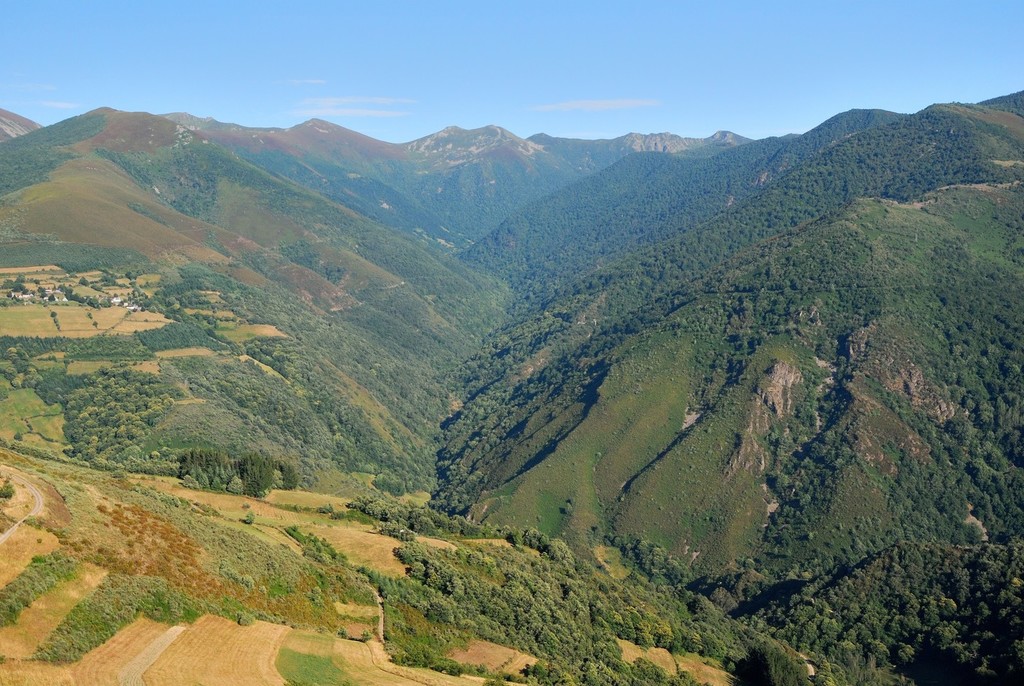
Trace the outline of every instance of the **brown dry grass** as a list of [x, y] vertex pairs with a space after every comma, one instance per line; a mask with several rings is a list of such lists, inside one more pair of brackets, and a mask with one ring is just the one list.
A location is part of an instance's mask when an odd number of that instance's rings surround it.
[[397, 666], [391, 663], [381, 644], [376, 641], [365, 643], [348, 640], [335, 640], [333, 647], [333, 657], [336, 663], [360, 685], [371, 686], [415, 686], [421, 684], [429, 686], [465, 686], [469, 684], [481, 684], [484, 680], [478, 677], [452, 677], [428, 670]]
[[[54, 265], [38, 265], [40, 266], [17, 267], [12, 267], [0, 268], [0, 275], [6, 275], [10, 274], [17, 275], [23, 275], [26, 279], [35, 277], [44, 273], [54, 272], [58, 275], [65, 274], [64, 270], [58, 266]], [[55, 274], [46, 274], [51, 278]]]
[[334, 607], [338, 614], [347, 617], [376, 619], [379, 611], [376, 605], [360, 605], [353, 603], [345, 603], [335, 602]]
[[146, 361], [140, 362], [132, 366], [132, 369], [137, 372], [154, 374], [159, 375], [160, 373], [160, 366], [158, 361], [154, 360], [148, 360]]
[[616, 639], [622, 651], [622, 657], [624, 661], [632, 663], [638, 659], [644, 658], [661, 667], [671, 674], [675, 674], [680, 671], [688, 673], [699, 683], [715, 686], [734, 686], [739, 682], [720, 667], [703, 662], [699, 656], [693, 654], [679, 655], [674, 655], [662, 648], [655, 648], [645, 649], [633, 643], [620, 639]]
[[345, 498], [323, 494], [306, 491], [298, 491], [274, 490], [264, 499], [268, 502], [283, 505], [291, 505], [302, 507], [316, 508], [326, 505], [330, 505], [336, 509], [345, 509], [350, 500]]
[[88, 653], [82, 660], [72, 666], [70, 671], [77, 683], [101, 686], [120, 686], [119, 674], [124, 667], [155, 640], [166, 632], [168, 627], [145, 618], [140, 618], [120, 631], [104, 644]]
[[0, 628], [0, 654], [10, 658], [25, 659], [31, 657], [42, 642], [60, 623], [77, 603], [100, 584], [106, 576], [106, 571], [92, 565], [84, 565], [75, 579], [59, 585], [40, 597], [21, 613], [15, 625]]
[[55, 536], [49, 532], [22, 525], [2, 546], [0, 554], [0, 586], [6, 585], [23, 571], [34, 556], [47, 554], [59, 548], [60, 544]]
[[243, 343], [256, 338], [267, 337], [287, 337], [287, 335], [272, 325], [260, 324], [247, 324], [235, 326], [226, 324], [217, 326], [217, 331], [230, 341], [238, 343]]
[[284, 681], [275, 668], [276, 656], [290, 628], [260, 621], [248, 626], [241, 626], [220, 617], [206, 615], [200, 619], [177, 639], [145, 674], [145, 682], [151, 686], [177, 686], [184, 683], [215, 684], [219, 686], [248, 686], [258, 684], [284, 686]]
[[327, 540], [338, 550], [344, 553], [350, 562], [356, 565], [365, 565], [387, 575], [398, 577], [405, 576], [405, 567], [394, 555], [394, 549], [402, 545], [398, 539], [347, 526], [317, 526], [306, 529], [311, 533]]
[[616, 639], [622, 652], [622, 657], [623, 661], [631, 663], [636, 662], [639, 658], [644, 658], [661, 667], [670, 674], [675, 674], [677, 670], [676, 662], [668, 651], [662, 648], [655, 648], [645, 649], [631, 642], [621, 639]]
[[49, 310], [37, 305], [17, 305], [0, 309], [0, 327], [6, 336], [31, 336], [51, 337], [59, 335], [64, 332], [59, 332], [49, 314]]
[[188, 348], [184, 348], [159, 351], [155, 353], [157, 358], [170, 358], [196, 356], [210, 356], [214, 355], [214, 351], [207, 348], [199, 347], [192, 347]]
[[687, 672], [699, 683], [715, 686], [734, 686], [740, 682], [719, 667], [704, 663], [697, 655], [674, 655], [680, 671]]
[[505, 539], [501, 539], [495, 538], [491, 539], [485, 538], [469, 538], [465, 539], [461, 539], [460, 543], [469, 545], [480, 546], [512, 547], [510, 543]]
[[89, 374], [105, 368], [113, 366], [113, 362], [101, 360], [93, 361], [73, 361], [68, 364], [67, 369], [67, 374], [72, 375], [80, 375]]
[[[48, 686], [72, 686], [84, 684], [101, 684], [105, 682], [81, 681], [73, 678], [71, 671], [66, 667], [31, 661], [9, 660], [0, 665], [0, 686], [39, 686], [44, 684]], [[116, 682], [107, 682], [114, 686]]]
[[452, 651], [448, 654], [449, 658], [466, 665], [481, 665], [492, 671], [513, 674], [519, 673], [525, 668], [536, 663], [537, 659], [529, 655], [510, 648], [486, 641], [476, 640], [470, 642], [466, 648]]
[[319, 524], [326, 521], [325, 517], [310, 513], [297, 512], [277, 507], [271, 502], [244, 496], [187, 489], [181, 485], [176, 477], [147, 477], [138, 480], [138, 483], [166, 493], [214, 508], [221, 514], [230, 519], [241, 519], [251, 512], [257, 517], [257, 523], [285, 527], [293, 525]]
[[416, 541], [438, 549], [447, 550], [457, 550], [458, 546], [449, 541], [430, 537], [421, 536], [417, 536]]

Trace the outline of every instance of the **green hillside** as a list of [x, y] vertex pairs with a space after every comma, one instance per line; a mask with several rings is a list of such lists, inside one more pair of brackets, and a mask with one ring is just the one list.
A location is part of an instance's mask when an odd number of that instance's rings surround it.
[[200, 131], [246, 159], [276, 175], [290, 179], [379, 222], [450, 247], [463, 247], [487, 235], [493, 227], [528, 204], [638, 151], [651, 150], [709, 154], [745, 143], [747, 139], [723, 132], [706, 139], [685, 139], [670, 134], [648, 135], [633, 134], [610, 140], [577, 140], [538, 135], [524, 140], [495, 125], [467, 131], [456, 126], [406, 144], [383, 143], [322, 120], [313, 120], [289, 129], [253, 129], [174, 114], [167, 117]]
[[[180, 451], [193, 445], [255, 450], [302, 463], [307, 480], [332, 470], [374, 473], [382, 486], [399, 493], [431, 486], [435, 427], [450, 402], [439, 371], [473, 348], [476, 340], [499, 319], [504, 290], [495, 282], [476, 274], [437, 249], [375, 223], [304, 188], [283, 181], [164, 118], [103, 110], [21, 137], [0, 149], [0, 167], [12, 169], [0, 218], [5, 227], [3, 261], [10, 286], [61, 280], [68, 291], [78, 288], [78, 299], [47, 310], [48, 303], [18, 305], [6, 298], [0, 316], [9, 359], [26, 360], [7, 378], [11, 388], [35, 387], [42, 378], [50, 402], [62, 407], [66, 430], [46, 447], [101, 465], [160, 471]], [[140, 414], [142, 425], [128, 431], [131, 412], [78, 424], [98, 403], [129, 403], [149, 374], [156, 374], [160, 404]], [[106, 323], [114, 295], [129, 300], [161, 320], [139, 325]], [[86, 445], [98, 426], [133, 438]], [[64, 270], [58, 275], [37, 268], [55, 263]], [[81, 359], [79, 337], [93, 349]], [[59, 364], [46, 364], [33, 358], [47, 354]], [[93, 396], [83, 396], [82, 385], [95, 387]]]
[[1004, 161], [1022, 158], [1021, 119], [980, 108], [941, 106], [855, 134], [821, 151], [725, 214], [604, 269], [538, 315], [495, 337], [489, 350], [466, 369], [467, 402], [446, 426], [438, 503], [488, 522], [526, 521], [586, 548], [607, 541], [649, 540], [692, 564], [697, 573], [720, 572], [748, 560], [770, 578], [829, 570], [904, 539], [970, 542], [978, 531], [964, 524], [969, 504], [984, 511], [991, 536], [1009, 537], [1022, 533], [1019, 424], [1013, 403], [1020, 393], [1015, 326], [1022, 319], [1018, 299], [999, 296], [1020, 290], [1020, 169]]
[[542, 306], [556, 289], [567, 287], [589, 273], [634, 250], [679, 235], [746, 200], [802, 162], [858, 132], [895, 121], [901, 116], [884, 111], [856, 110], [836, 116], [804, 135], [748, 142], [738, 147], [704, 146], [675, 155], [648, 153], [631, 155], [593, 175], [539, 201], [507, 220], [462, 255], [467, 262], [504, 276], [517, 291]]

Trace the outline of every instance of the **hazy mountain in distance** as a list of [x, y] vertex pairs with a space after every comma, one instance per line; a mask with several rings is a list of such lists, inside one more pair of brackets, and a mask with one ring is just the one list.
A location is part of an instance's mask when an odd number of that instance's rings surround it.
[[612, 140], [589, 141], [554, 138], [541, 135], [524, 139], [498, 126], [465, 129], [455, 126], [404, 144], [381, 142], [332, 123], [314, 119], [287, 129], [250, 128], [180, 113], [166, 116], [183, 125], [201, 131], [259, 166], [313, 189], [380, 222], [449, 246], [462, 246], [478, 239], [525, 205], [609, 165], [634, 152], [648, 150], [668, 152], [710, 153], [746, 142], [736, 134], [721, 133], [706, 139], [688, 139], [668, 134], [643, 135], [631, 134]]

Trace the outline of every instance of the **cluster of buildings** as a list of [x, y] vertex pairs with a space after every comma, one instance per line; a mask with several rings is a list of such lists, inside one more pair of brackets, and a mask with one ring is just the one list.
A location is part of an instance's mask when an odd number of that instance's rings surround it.
[[8, 295], [8, 298], [20, 301], [44, 300], [48, 300], [52, 302], [67, 302], [68, 298], [60, 288], [41, 288], [43, 289], [33, 291], [27, 290], [11, 290]]

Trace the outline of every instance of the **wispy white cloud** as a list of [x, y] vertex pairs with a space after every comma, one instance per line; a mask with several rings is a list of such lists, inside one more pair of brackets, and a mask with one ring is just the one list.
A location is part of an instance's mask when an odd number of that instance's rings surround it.
[[330, 107], [345, 105], [366, 104], [383, 105], [406, 104], [411, 104], [417, 101], [405, 98], [383, 97], [357, 96], [346, 96], [344, 97], [335, 97], [309, 98], [302, 101], [303, 105]]
[[314, 108], [310, 109], [301, 109], [295, 111], [297, 115], [311, 117], [334, 116], [369, 117], [379, 117], [379, 118], [408, 116], [409, 112], [389, 110], [379, 110], [359, 108]]
[[530, 108], [535, 111], [602, 111], [651, 107], [661, 105], [660, 101], [652, 99], [607, 99], [603, 100], [579, 100], [539, 105]]
[[39, 104], [44, 107], [56, 109], [73, 109], [80, 108], [82, 104], [62, 101], [40, 101]]
[[10, 90], [24, 92], [41, 92], [54, 91], [57, 89], [55, 85], [40, 83], [32, 83], [17, 82], [13, 83], [6, 83], [0, 84], [0, 89]]
[[345, 96], [339, 97], [307, 98], [301, 102], [295, 113], [301, 116], [339, 116], [362, 117], [396, 117], [407, 116], [409, 112], [400, 110], [363, 107], [354, 107], [358, 105], [381, 105], [386, 106], [393, 105], [414, 104], [415, 100], [403, 98], [363, 96]]

